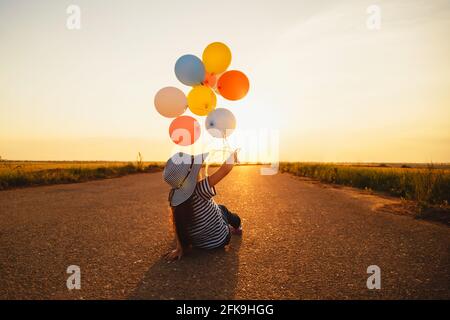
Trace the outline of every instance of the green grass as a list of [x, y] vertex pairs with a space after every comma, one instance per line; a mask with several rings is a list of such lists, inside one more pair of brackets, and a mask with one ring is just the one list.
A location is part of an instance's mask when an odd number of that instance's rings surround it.
[[450, 169], [434, 168], [431, 164], [426, 168], [396, 167], [390, 167], [385, 165], [377, 167], [373, 166], [366, 167], [362, 166], [331, 164], [307, 163], [300, 163], [296, 162], [292, 163], [285, 162], [280, 164], [280, 168], [282, 172], [287, 172], [299, 176], [311, 178], [319, 180], [323, 182], [349, 186], [364, 189], [368, 189], [381, 192], [385, 192], [391, 195], [417, 201], [422, 204], [443, 205], [447, 205], [450, 201]]
[[98, 179], [112, 178], [142, 172], [155, 172], [163, 169], [163, 164], [154, 162], [143, 162], [140, 157], [137, 162], [108, 162], [92, 161], [88, 162], [78, 161], [13, 161], [0, 161], [0, 190], [32, 186], [68, 183], [75, 183]]

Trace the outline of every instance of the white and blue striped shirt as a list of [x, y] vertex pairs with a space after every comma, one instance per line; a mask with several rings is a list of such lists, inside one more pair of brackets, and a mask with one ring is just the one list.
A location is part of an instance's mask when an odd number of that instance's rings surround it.
[[193, 214], [192, 223], [189, 229], [189, 232], [193, 246], [198, 248], [211, 249], [222, 246], [229, 235], [229, 228], [222, 216], [221, 210], [211, 197], [216, 195], [215, 187], [210, 187], [208, 178], [198, 181], [192, 198], [193, 208]]

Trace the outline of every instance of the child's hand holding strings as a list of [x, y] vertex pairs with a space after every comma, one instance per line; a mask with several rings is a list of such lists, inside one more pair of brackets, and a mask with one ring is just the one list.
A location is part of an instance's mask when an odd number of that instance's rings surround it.
[[210, 186], [213, 187], [225, 177], [233, 168], [235, 164], [239, 163], [238, 154], [239, 149], [236, 149], [221, 166], [218, 170], [208, 177]]

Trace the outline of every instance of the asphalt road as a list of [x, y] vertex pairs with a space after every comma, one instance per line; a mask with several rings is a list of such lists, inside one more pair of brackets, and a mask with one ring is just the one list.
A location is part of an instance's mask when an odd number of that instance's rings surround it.
[[[450, 298], [450, 227], [420, 220], [404, 214], [399, 200], [366, 194], [352, 189], [330, 187], [284, 174], [261, 176], [257, 167], [237, 167], [218, 187], [216, 201], [224, 204], [243, 218], [244, 232], [242, 237], [233, 237], [230, 247], [225, 250], [195, 251], [179, 262], [167, 263], [162, 257], [173, 245], [166, 199], [168, 188], [162, 181], [161, 173], [132, 175], [120, 178], [76, 184], [39, 187], [0, 192], [0, 299], [266, 299], [375, 299]], [[68, 265], [78, 265], [81, 270], [81, 289], [69, 291], [66, 286]], [[381, 268], [381, 290], [369, 290], [366, 285], [367, 269], [372, 264]]]

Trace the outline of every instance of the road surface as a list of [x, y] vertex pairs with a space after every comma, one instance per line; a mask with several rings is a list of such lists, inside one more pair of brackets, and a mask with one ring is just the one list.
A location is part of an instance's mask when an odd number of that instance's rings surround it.
[[[141, 174], [84, 183], [38, 187], [0, 192], [0, 299], [288, 299], [375, 299], [450, 298], [450, 227], [420, 220], [403, 214], [398, 200], [368, 194], [352, 189], [327, 186], [288, 175], [260, 176], [258, 167], [237, 167], [218, 187], [216, 201], [225, 204], [243, 217], [244, 233], [241, 238], [234, 236], [228, 250], [195, 251], [177, 263], [166, 263], [162, 257], [173, 245], [167, 202], [168, 188], [162, 180], [161, 173]], [[81, 271], [81, 289], [68, 291], [66, 268], [71, 265], [79, 266]], [[367, 285], [367, 267], [378, 265], [381, 271], [381, 290], [368, 290]]]

